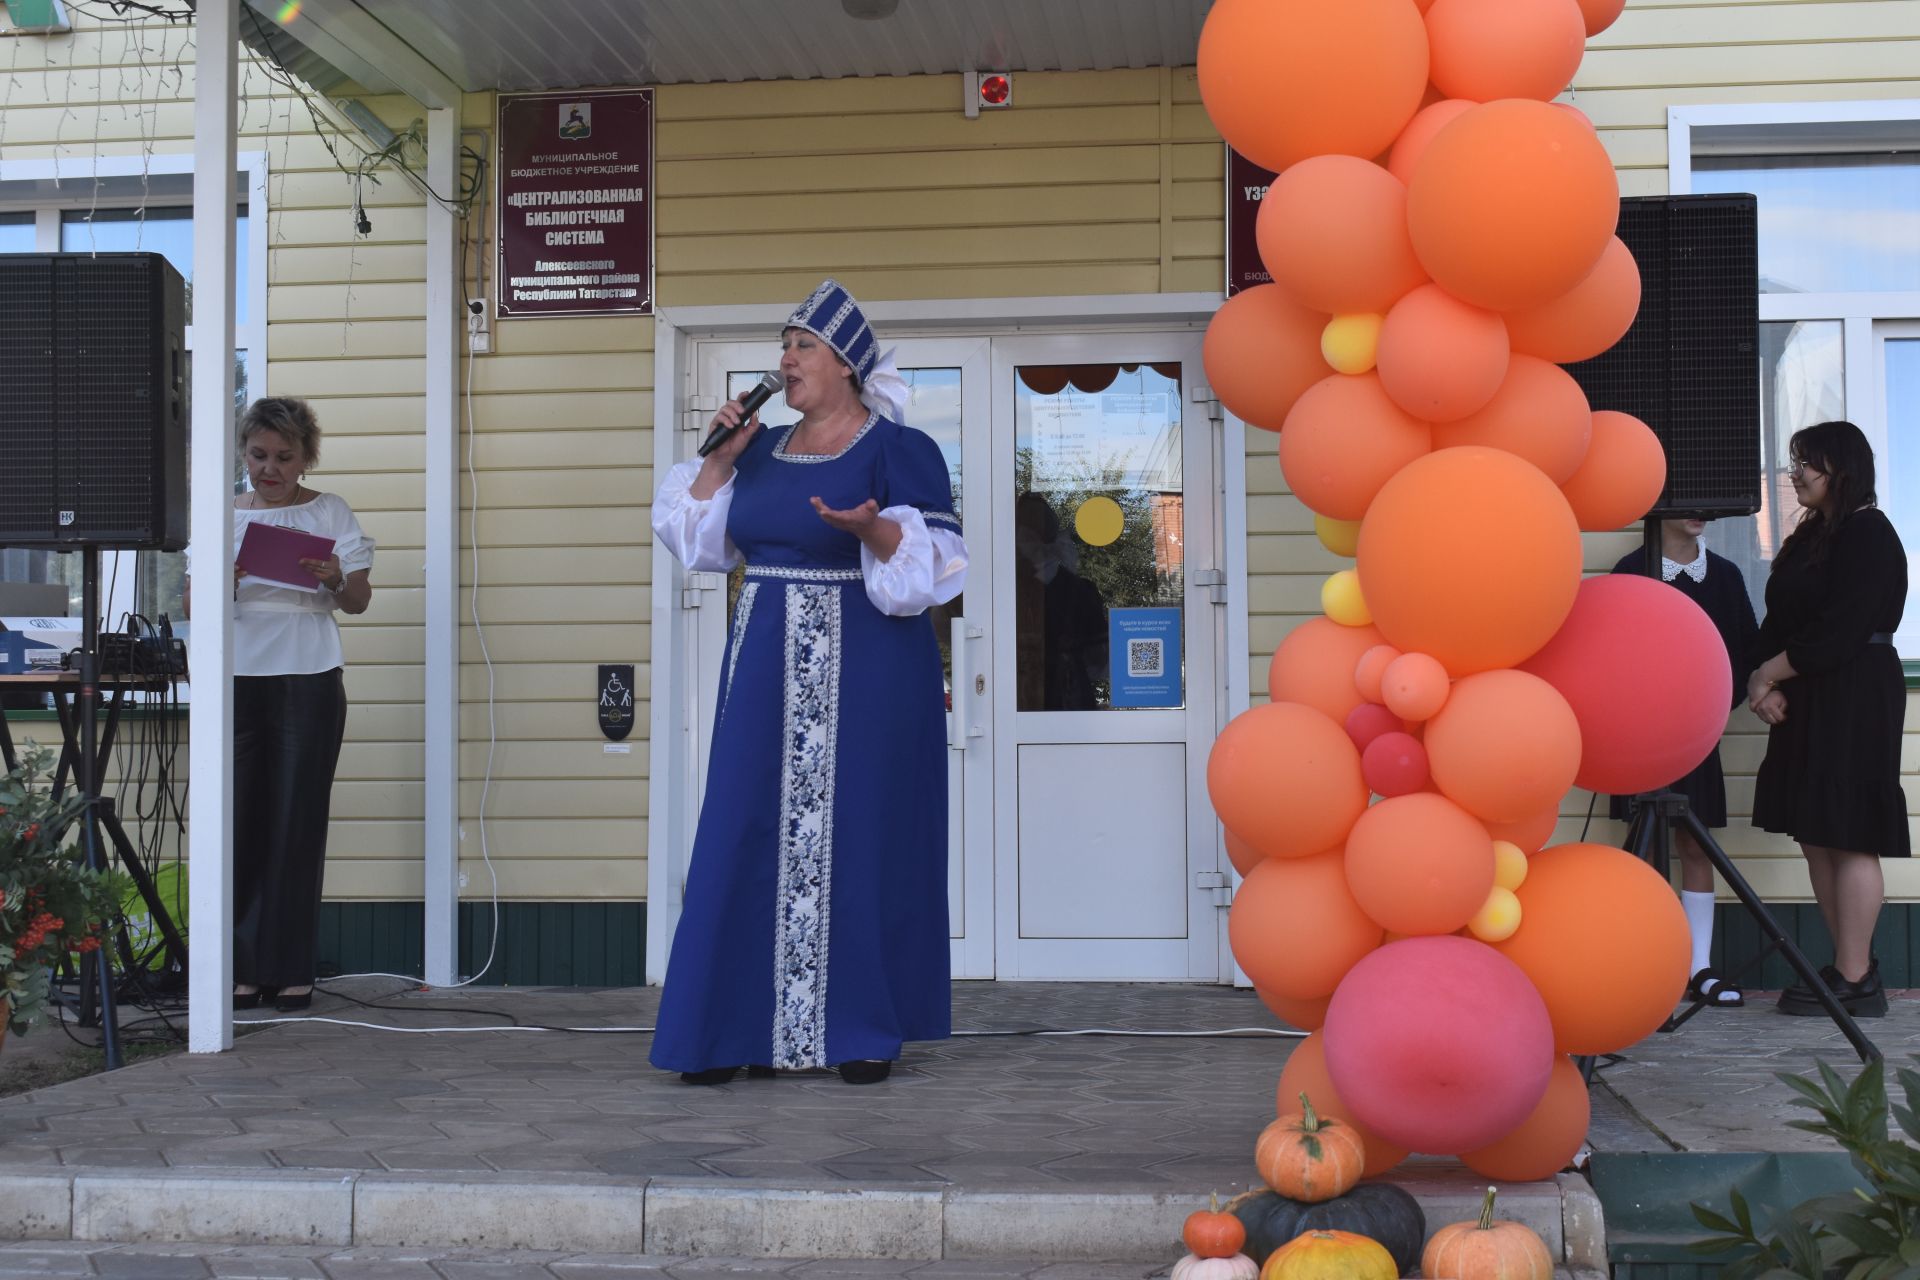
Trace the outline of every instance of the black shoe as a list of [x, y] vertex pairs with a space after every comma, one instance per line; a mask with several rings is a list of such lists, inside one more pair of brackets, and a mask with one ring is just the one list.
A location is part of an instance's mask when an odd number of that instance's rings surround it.
[[263, 992], [256, 990], [248, 993], [234, 993], [232, 997], [232, 1009], [236, 1011], [252, 1010], [261, 1006], [263, 999]]
[[746, 1069], [748, 1079], [775, 1079], [778, 1073], [774, 1067], [762, 1065], [749, 1065]]
[[742, 1069], [736, 1066], [716, 1068], [693, 1072], [684, 1072], [679, 1075], [683, 1084], [707, 1086], [726, 1084]]
[[[1816, 1013], [1824, 1012], [1811, 987], [1803, 981], [1787, 987], [1782, 991], [1778, 1004], [1782, 1012], [1788, 1012], [1790, 1006]], [[1845, 981], [1832, 964], [1821, 966], [1819, 977], [1833, 990]]]
[[891, 1060], [851, 1060], [838, 1065], [837, 1069], [845, 1083], [856, 1085], [878, 1083], [888, 1078], [891, 1068]]
[[287, 1012], [305, 1011], [311, 1007], [313, 993], [310, 987], [307, 991], [296, 994], [282, 992], [275, 997], [274, 1006], [278, 1011]]
[[1706, 967], [1695, 973], [1689, 981], [1687, 993], [1691, 999], [1708, 1007], [1725, 1008], [1742, 1007], [1745, 1003], [1743, 991], [1725, 979], [1713, 967]]
[[[1875, 1018], [1885, 1016], [1888, 1011], [1888, 1001], [1875, 956], [1870, 962], [1867, 972], [1856, 982], [1845, 980], [1833, 966], [1824, 966], [1820, 974], [1828, 983], [1836, 1000], [1847, 1013], [1856, 1018]], [[1827, 1012], [1809, 988], [1802, 987], [1783, 992], [1778, 1010], [1791, 1016], [1822, 1016]], [[1788, 999], [1797, 991], [1805, 991], [1804, 999]]]

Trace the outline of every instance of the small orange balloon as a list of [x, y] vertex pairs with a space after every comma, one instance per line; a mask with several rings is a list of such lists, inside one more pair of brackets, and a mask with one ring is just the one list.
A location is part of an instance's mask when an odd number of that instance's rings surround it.
[[1506, 314], [1506, 322], [1513, 351], [1561, 364], [1574, 363], [1596, 357], [1614, 346], [1627, 332], [1639, 310], [1643, 286], [1636, 261], [1619, 237], [1612, 237], [1592, 271], [1568, 292], [1537, 307]]
[[1435, 425], [1433, 436], [1437, 448], [1476, 445], [1502, 449], [1535, 464], [1554, 484], [1562, 484], [1576, 472], [1587, 452], [1592, 426], [1592, 412], [1584, 391], [1563, 368], [1534, 356], [1513, 355], [1504, 381], [1485, 406], [1456, 421]]
[[1238, 874], [1245, 878], [1261, 860], [1261, 855], [1244, 841], [1239, 839], [1234, 833], [1223, 829], [1225, 848], [1230, 862]]
[[[1572, 608], [1581, 576], [1580, 531], [1565, 497], [1535, 466], [1509, 453], [1477, 446], [1440, 450], [1408, 465], [1382, 487], [1363, 520], [1356, 561], [1374, 623], [1390, 645], [1436, 657], [1454, 676], [1517, 664], [1550, 640]], [[1497, 546], [1497, 567], [1488, 557]]]
[[1404, 184], [1410, 184], [1418, 160], [1431, 140], [1441, 129], [1478, 104], [1462, 99], [1443, 98], [1422, 107], [1396, 141], [1387, 162], [1387, 169]]
[[1502, 669], [1466, 676], [1456, 683], [1443, 708], [1431, 719], [1425, 739], [1432, 775], [1442, 793], [1482, 821], [1517, 822], [1558, 803], [1572, 785], [1581, 761], [1581, 728], [1567, 700], [1547, 681], [1520, 670]]
[[1388, 664], [1381, 677], [1381, 702], [1395, 715], [1406, 721], [1415, 723], [1430, 719], [1448, 702], [1451, 686], [1446, 667], [1426, 653], [1410, 652], [1401, 655]]
[[1646, 863], [1621, 849], [1579, 842], [1550, 847], [1531, 857], [1528, 876], [1517, 892], [1524, 915], [1519, 930], [1496, 948], [1525, 972], [1545, 1002], [1552, 1021], [1557, 1053], [1582, 1055], [1620, 1052], [1659, 1029], [1686, 988], [1691, 941], [1685, 915], [1669, 884]]
[[1375, 1177], [1388, 1171], [1407, 1157], [1408, 1151], [1379, 1139], [1356, 1122], [1335, 1089], [1326, 1065], [1324, 1039], [1315, 1026], [1315, 1033], [1298, 1042], [1288, 1057], [1276, 1088], [1276, 1115], [1299, 1112], [1299, 1095], [1306, 1093], [1318, 1115], [1340, 1119], [1353, 1127], [1362, 1140], [1364, 1151], [1363, 1177]]
[[1529, 855], [1542, 849], [1552, 837], [1559, 820], [1559, 805], [1557, 801], [1553, 805], [1545, 807], [1518, 820], [1510, 822], [1488, 821], [1484, 823], [1493, 839], [1510, 843]]
[[1337, 850], [1305, 858], [1264, 860], [1239, 886], [1229, 911], [1229, 938], [1232, 955], [1256, 987], [1288, 999], [1313, 1001], [1330, 995], [1350, 968], [1380, 944], [1382, 931], [1356, 904], [1346, 884], [1342, 853]]
[[1409, 935], [1447, 934], [1465, 926], [1482, 907], [1495, 883], [1496, 860], [1492, 841], [1483, 826], [1467, 812], [1443, 796], [1423, 792], [1386, 799], [1368, 809], [1353, 826], [1345, 850], [1346, 880], [1359, 907], [1382, 928]]
[[1256, 994], [1266, 1007], [1278, 1017], [1290, 1025], [1301, 1030], [1314, 1031], [1324, 1024], [1327, 1008], [1332, 996], [1303, 1000], [1294, 999], [1255, 987]]
[[1579, 468], [1561, 486], [1582, 530], [1599, 533], [1619, 529], [1642, 518], [1658, 499], [1666, 483], [1666, 458], [1659, 439], [1643, 421], [1623, 412], [1602, 409], [1591, 414], [1591, 437], [1586, 456]]
[[1277, 433], [1300, 393], [1334, 372], [1321, 355], [1320, 339], [1327, 317], [1304, 310], [1283, 290], [1267, 283], [1239, 292], [1220, 306], [1208, 323], [1201, 352], [1207, 380], [1224, 407], [1251, 425]]
[[1366, 160], [1343, 155], [1320, 155], [1300, 161], [1275, 178], [1261, 202], [1255, 229], [1261, 258], [1276, 284], [1307, 309], [1338, 315], [1385, 312], [1396, 300], [1426, 279], [1407, 232], [1406, 185], [1383, 168]]
[[1377, 371], [1358, 376], [1333, 375], [1316, 384], [1300, 397], [1287, 419], [1279, 444], [1279, 462], [1290, 491], [1316, 514], [1344, 520], [1361, 520], [1380, 487], [1404, 466], [1430, 451], [1432, 427], [1406, 413], [1385, 394]]
[[1360, 656], [1382, 642], [1377, 630], [1371, 626], [1349, 627], [1323, 617], [1306, 619], [1287, 634], [1276, 649], [1269, 666], [1269, 700], [1297, 703], [1312, 707], [1343, 726], [1348, 714], [1363, 701], [1354, 685], [1353, 674]]
[[1253, 707], [1230, 720], [1213, 744], [1208, 761], [1208, 792], [1221, 823], [1265, 858], [1298, 858], [1337, 846], [1365, 806], [1369, 795], [1361, 773], [1359, 753], [1342, 725], [1309, 706], [1282, 702]]
[[1428, 77], [1427, 34], [1419, 10], [1405, 0], [1347, 0], [1332, 6], [1321, 0], [1216, 0], [1208, 13], [1198, 42], [1197, 77], [1206, 112], [1222, 137], [1241, 154], [1277, 174], [1308, 157], [1330, 152], [1368, 158], [1386, 150], [1418, 108]]
[[1586, 113], [1570, 103], [1556, 101], [1551, 104], [1557, 109], [1567, 114], [1585, 127], [1597, 133], [1597, 127]]
[[1390, 645], [1382, 643], [1365, 650], [1356, 666], [1354, 676], [1356, 691], [1361, 702], [1382, 703], [1382, 683], [1385, 671], [1392, 662], [1401, 656], [1401, 652]]
[[1435, 282], [1463, 301], [1496, 312], [1538, 306], [1567, 292], [1591, 272], [1617, 227], [1619, 190], [1613, 163], [1595, 133], [1547, 103], [1523, 99], [1506, 99], [1474, 107], [1436, 133], [1416, 165], [1408, 196], [1409, 231], [1418, 257]]
[[1584, 53], [1585, 37], [1583, 16], [1576, 0], [1437, 0], [1425, 16], [1431, 49], [1431, 81], [1450, 97], [1481, 102], [1513, 98], [1550, 101], [1569, 85]]
[[1501, 1181], [1522, 1182], [1546, 1180], [1566, 1167], [1578, 1152], [1587, 1135], [1591, 1119], [1591, 1104], [1588, 1086], [1571, 1059], [1563, 1056], [1555, 1059], [1545, 1095], [1535, 1109], [1516, 1129], [1488, 1146], [1460, 1154], [1462, 1162], [1485, 1178]]
[[1627, 0], [1577, 0], [1583, 16], [1586, 35], [1591, 37], [1608, 28], [1623, 12]]
[[1405, 294], [1387, 315], [1378, 342], [1376, 364], [1384, 391], [1398, 406], [1417, 419], [1439, 424], [1462, 418], [1487, 406], [1508, 376], [1509, 348], [1504, 321], [1497, 314], [1464, 304], [1430, 283]]

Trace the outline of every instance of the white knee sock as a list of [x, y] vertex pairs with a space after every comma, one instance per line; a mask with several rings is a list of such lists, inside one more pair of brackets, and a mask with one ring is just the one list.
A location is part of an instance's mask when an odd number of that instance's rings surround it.
[[1715, 894], [1711, 892], [1683, 891], [1679, 895], [1689, 926], [1692, 944], [1691, 974], [1710, 966], [1711, 948], [1713, 935]]

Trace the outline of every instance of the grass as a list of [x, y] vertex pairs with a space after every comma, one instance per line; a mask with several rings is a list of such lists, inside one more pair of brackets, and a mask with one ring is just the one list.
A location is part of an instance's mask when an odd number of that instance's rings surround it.
[[[63, 1052], [52, 1055], [43, 1053], [30, 1056], [0, 1049], [0, 1099], [101, 1073], [106, 1070], [104, 1050], [74, 1044]], [[123, 1060], [126, 1065], [183, 1051], [185, 1045], [162, 1043], [140, 1043], [123, 1046]], [[9, 1035], [7, 1042], [9, 1047], [17, 1046], [17, 1038]]]

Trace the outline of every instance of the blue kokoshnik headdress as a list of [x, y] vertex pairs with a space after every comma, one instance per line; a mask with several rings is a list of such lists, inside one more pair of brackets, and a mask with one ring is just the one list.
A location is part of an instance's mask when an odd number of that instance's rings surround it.
[[874, 371], [879, 355], [874, 333], [858, 303], [837, 281], [828, 278], [789, 317], [786, 327], [801, 327], [821, 337], [853, 371], [860, 383], [865, 384]]

